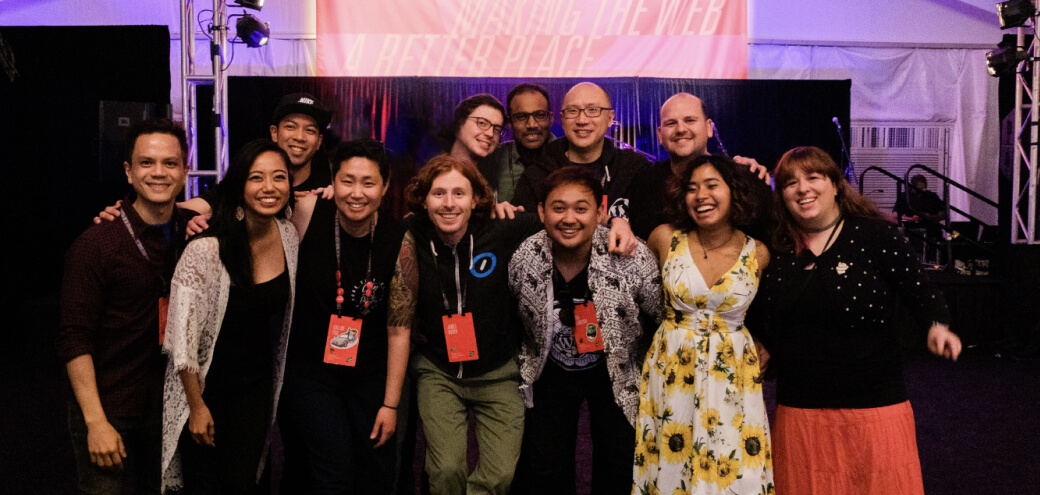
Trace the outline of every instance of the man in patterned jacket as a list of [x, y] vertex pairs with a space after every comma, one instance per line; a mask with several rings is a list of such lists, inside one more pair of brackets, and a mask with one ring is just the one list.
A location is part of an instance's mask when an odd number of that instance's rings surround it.
[[574, 489], [575, 453], [579, 410], [583, 402], [588, 402], [594, 451], [592, 493], [628, 493], [631, 487], [631, 465], [635, 439], [634, 422], [639, 401], [637, 388], [642, 359], [640, 345], [644, 332], [639, 316], [641, 312], [659, 322], [662, 299], [660, 272], [650, 251], [641, 243], [634, 257], [611, 256], [607, 249], [607, 227], [597, 226], [597, 218], [602, 212], [603, 187], [584, 167], [570, 166], [553, 171], [542, 184], [544, 194], [537, 208], [545, 229], [526, 240], [510, 260], [509, 285], [519, 303], [518, 314], [526, 327], [520, 356], [521, 390], [527, 408], [523, 440], [514, 493], [555, 493]]

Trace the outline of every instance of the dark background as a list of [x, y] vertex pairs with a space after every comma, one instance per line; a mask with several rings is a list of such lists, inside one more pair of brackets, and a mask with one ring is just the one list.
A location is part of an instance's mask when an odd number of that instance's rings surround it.
[[[0, 184], [7, 207], [3, 209], [4, 242], [0, 242], [4, 292], [0, 300], [0, 401], [0, 493], [71, 493], [75, 477], [65, 422], [64, 367], [54, 355], [63, 253], [102, 207], [122, 197], [127, 188], [118, 151], [121, 126], [111, 124], [116, 113], [138, 120], [147, 112], [164, 113], [170, 102], [170, 38], [167, 26], [56, 27], [0, 27], [0, 34], [14, 55], [18, 75], [12, 82], [0, 73], [0, 163], [5, 174]], [[1036, 319], [1024, 317], [1037, 311], [1037, 251], [1013, 248], [1016, 268], [981, 301], [975, 287], [959, 287], [953, 310], [975, 314], [971, 329], [954, 327], [954, 331], [973, 331], [977, 348], [968, 350], [958, 366], [918, 355], [907, 369], [909, 386], [918, 418], [918, 438], [928, 493], [1038, 493], [1036, 409], [1040, 408], [1037, 361], [1002, 358], [986, 340], [1004, 334], [1002, 326], [1036, 337]], [[424, 161], [441, 150], [440, 135], [449, 125], [454, 104], [473, 93], [488, 92], [503, 100], [517, 79], [377, 78], [344, 79], [235, 77], [229, 80], [229, 139], [232, 152], [250, 139], [269, 136], [270, 117], [280, 96], [292, 92], [309, 91], [335, 110], [334, 126], [326, 133], [326, 143], [363, 136], [384, 139], [398, 159], [387, 204], [393, 213], [405, 180]], [[617, 111], [616, 137], [660, 159], [655, 133], [660, 103], [679, 90], [702, 96], [729, 152], [755, 158], [770, 167], [788, 147], [817, 144], [839, 158], [840, 146], [830, 117], [837, 116], [847, 128], [850, 81], [758, 81], [621, 78], [596, 81], [610, 93]], [[212, 167], [210, 120], [201, 107], [199, 160]], [[549, 88], [555, 112], [565, 92], [577, 79], [533, 80]], [[205, 87], [197, 100], [209, 107]], [[563, 135], [556, 117], [555, 134]]]

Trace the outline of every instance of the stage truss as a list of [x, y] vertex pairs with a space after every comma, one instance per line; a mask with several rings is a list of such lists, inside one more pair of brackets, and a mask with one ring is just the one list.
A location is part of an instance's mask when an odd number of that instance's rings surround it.
[[1040, 237], [1037, 230], [1038, 156], [1038, 134], [1040, 122], [1040, 112], [1034, 105], [1040, 95], [1040, 61], [1037, 57], [1038, 53], [1038, 39], [1035, 32], [1037, 18], [1033, 17], [1034, 28], [1030, 28], [1028, 33], [1026, 28], [1017, 28], [1017, 46], [1025, 47], [1028, 34], [1029, 45], [1027, 51], [1029, 58], [1021, 64], [1016, 72], [1014, 120], [1015, 141], [1012, 160], [1011, 229], [1011, 242], [1019, 244], [1040, 244]]
[[[193, 0], [180, 0], [181, 89], [182, 103], [182, 114], [188, 139], [189, 181], [184, 193], [188, 199], [199, 195], [199, 177], [214, 177], [218, 183], [225, 174], [229, 162], [227, 112], [228, 105], [227, 84], [227, 70], [224, 59], [228, 44], [228, 28], [226, 2], [222, 0], [213, 0], [211, 29], [208, 35], [210, 43], [211, 74], [199, 73], [195, 61], [195, 31], [196, 15]], [[198, 170], [198, 105], [196, 88], [201, 85], [213, 85], [213, 97], [212, 106], [216, 124], [213, 129], [215, 147], [214, 170]]]

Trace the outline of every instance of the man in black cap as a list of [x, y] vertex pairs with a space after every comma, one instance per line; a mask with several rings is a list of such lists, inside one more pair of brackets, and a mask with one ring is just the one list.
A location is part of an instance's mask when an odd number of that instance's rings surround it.
[[[271, 139], [290, 156], [293, 175], [293, 189], [297, 197], [308, 195], [312, 190], [329, 186], [332, 182], [332, 175], [326, 158], [322, 155], [320, 160], [315, 159], [323, 140], [323, 134], [331, 120], [331, 111], [327, 110], [314, 96], [308, 93], [294, 93], [283, 97], [274, 111], [270, 128]], [[211, 204], [216, 192], [216, 188], [212, 188], [199, 196], [184, 202], [178, 203], [178, 207], [195, 211], [207, 218], [211, 211]], [[96, 224], [102, 220], [113, 220], [119, 215], [118, 202], [116, 206], [110, 206], [93, 219]], [[204, 221], [195, 220], [195, 224], [202, 229], [208, 227]], [[193, 224], [188, 230], [195, 234], [200, 230]]]
[[331, 112], [324, 108], [313, 95], [305, 93], [297, 93], [285, 96], [280, 101], [274, 112], [270, 129], [271, 139], [279, 145], [289, 156], [293, 170], [293, 188], [297, 195], [306, 194], [311, 190], [331, 185], [331, 174], [325, 159], [319, 166], [315, 166], [314, 158], [322, 143], [324, 130], [328, 127], [331, 117]]

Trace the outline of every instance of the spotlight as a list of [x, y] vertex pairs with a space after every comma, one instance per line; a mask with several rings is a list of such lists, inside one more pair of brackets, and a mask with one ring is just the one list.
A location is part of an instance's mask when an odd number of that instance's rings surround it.
[[253, 9], [258, 11], [263, 8], [264, 0], [233, 0], [233, 3], [239, 6], [246, 8]]
[[258, 18], [250, 14], [243, 14], [236, 22], [236, 35], [249, 47], [256, 48], [267, 44], [270, 34], [269, 25], [260, 21]]
[[1037, 13], [1036, 8], [1032, 0], [1010, 0], [996, 4], [1000, 23], [1002, 29], [1021, 27]]
[[986, 58], [986, 62], [988, 71], [991, 76], [998, 76], [1004, 73], [1014, 72], [1019, 63], [1027, 59], [1028, 57], [1025, 51], [1018, 47], [1011, 46], [1009, 47], [1002, 47], [987, 53]]

